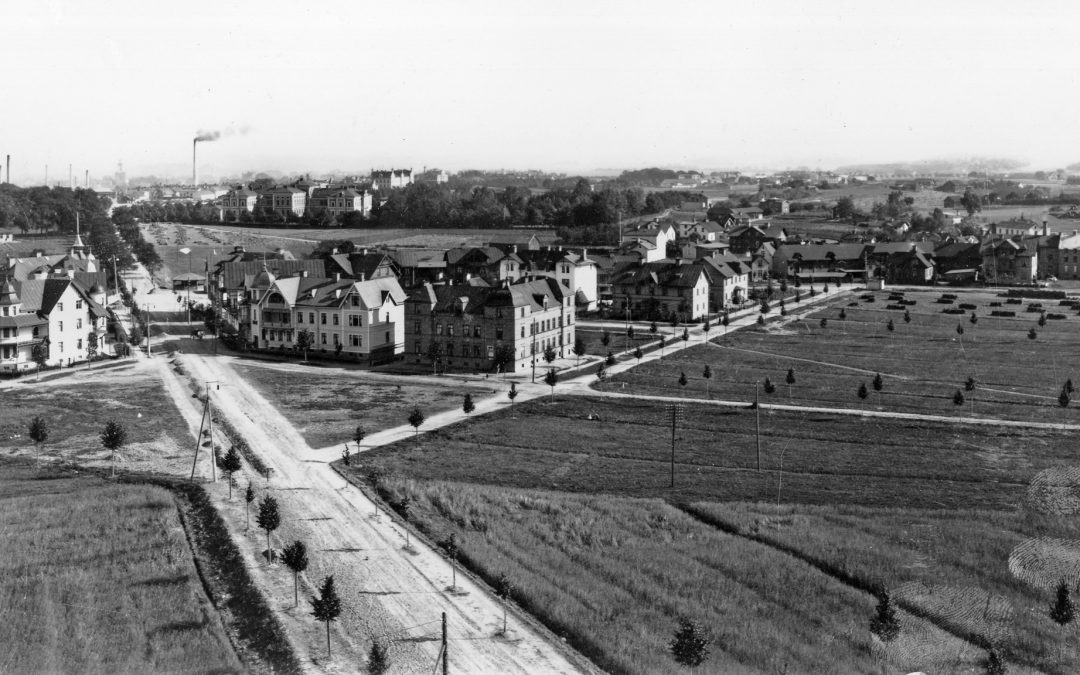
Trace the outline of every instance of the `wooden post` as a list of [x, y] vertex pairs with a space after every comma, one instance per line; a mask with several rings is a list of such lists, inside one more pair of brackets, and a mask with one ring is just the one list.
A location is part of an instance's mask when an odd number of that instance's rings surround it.
[[755, 410], [756, 444], [757, 466], [757, 472], [761, 472], [761, 455], [760, 432], [760, 413], [759, 390], [759, 385], [755, 381]]
[[442, 667], [443, 675], [448, 675], [449, 671], [448, 667], [447, 626], [446, 614], [444, 611], [442, 614]]

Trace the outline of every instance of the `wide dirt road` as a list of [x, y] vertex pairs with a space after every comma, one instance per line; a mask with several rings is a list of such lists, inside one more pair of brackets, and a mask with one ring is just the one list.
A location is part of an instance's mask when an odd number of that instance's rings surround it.
[[[311, 564], [302, 578], [299, 609], [293, 609], [292, 574], [282, 566], [269, 566], [264, 562], [265, 533], [254, 528], [245, 533], [243, 500], [228, 502], [225, 481], [211, 487], [260, 585], [285, 624], [301, 659], [314, 672], [362, 672], [373, 636], [389, 644], [393, 673], [433, 672], [440, 647], [441, 613], [447, 614], [450, 670], [457, 673], [565, 673], [596, 672], [595, 668], [537, 626], [510, 614], [507, 637], [496, 635], [502, 626], [503, 609], [498, 600], [459, 573], [456, 591], [451, 590], [452, 570], [442, 555], [413, 541], [413, 552], [404, 550], [405, 535], [389, 517], [375, 515], [375, 505], [354, 487], [348, 485], [327, 463], [338, 455], [312, 449], [275, 408], [228, 365], [229, 358], [184, 353], [181, 361], [197, 381], [221, 381], [220, 390], [211, 388], [214, 405], [227, 416], [273, 471], [268, 485], [260, 478], [252, 480], [260, 499], [266, 489], [279, 501], [283, 519], [281, 528], [272, 534], [272, 545], [276, 550], [298, 538], [306, 543]], [[345, 608], [338, 622], [332, 625], [333, 659], [326, 660], [325, 626], [315, 623], [307, 601], [326, 574], [333, 574]]]

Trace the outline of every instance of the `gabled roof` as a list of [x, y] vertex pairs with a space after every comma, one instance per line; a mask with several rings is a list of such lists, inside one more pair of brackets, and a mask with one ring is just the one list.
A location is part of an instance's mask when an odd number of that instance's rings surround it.
[[937, 258], [946, 259], [967, 256], [977, 256], [979, 251], [979, 244], [975, 243], [968, 243], [956, 242], [946, 244], [934, 250], [933, 254]]
[[296, 275], [306, 271], [310, 277], [326, 278], [326, 262], [321, 259], [305, 259], [303, 260], [267, 260], [264, 264], [262, 260], [223, 263], [216, 274], [226, 290], [239, 290], [254, 281], [255, 276], [262, 271], [265, 264], [266, 269], [278, 279]]
[[865, 244], [823, 244], [789, 245], [783, 244], [777, 250], [778, 255], [782, 253], [792, 259], [797, 257], [804, 261], [823, 261], [832, 259], [839, 260], [854, 260], [862, 258], [869, 245]]
[[446, 266], [446, 257], [447, 249], [421, 249], [403, 248], [388, 251], [388, 255], [395, 261], [400, 268], [442, 268]]
[[693, 261], [664, 259], [664, 260], [645, 264], [629, 269], [617, 278], [613, 283], [624, 284], [651, 284], [665, 287], [680, 288], [692, 288], [697, 285], [701, 276], [706, 274], [705, 265], [700, 261]]
[[554, 279], [543, 278], [535, 280], [497, 287], [480, 287], [469, 285], [443, 285], [435, 286], [428, 284], [413, 290], [407, 301], [433, 305], [434, 312], [463, 312], [469, 314], [482, 314], [485, 307], [528, 307], [533, 311], [543, 310], [545, 297], [549, 308], [561, 305], [565, 297], [564, 290]]

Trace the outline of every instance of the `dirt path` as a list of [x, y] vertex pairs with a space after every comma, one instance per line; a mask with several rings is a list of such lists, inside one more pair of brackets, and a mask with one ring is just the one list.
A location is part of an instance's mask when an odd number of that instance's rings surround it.
[[[260, 495], [266, 490], [277, 498], [283, 515], [282, 527], [271, 536], [275, 550], [296, 539], [304, 540], [312, 564], [301, 580], [301, 608], [293, 610], [293, 589], [288, 569], [264, 564], [265, 534], [254, 529], [245, 533], [243, 502], [238, 498], [229, 503], [224, 480], [209, 488], [215, 493], [255, 578], [286, 625], [300, 657], [312, 672], [357, 672], [365, 661], [373, 635], [388, 641], [394, 672], [431, 672], [437, 661], [441, 613], [447, 613], [451, 669], [459, 673], [575, 673], [595, 670], [545, 632], [511, 614], [507, 638], [495, 635], [502, 623], [502, 606], [481, 587], [458, 574], [456, 592], [450, 591], [452, 573], [448, 562], [439, 554], [414, 542], [412, 552], [403, 550], [404, 534], [389, 518], [375, 516], [375, 505], [355, 488], [347, 484], [328, 464], [340, 456], [340, 446], [313, 451], [276, 409], [228, 365], [228, 359], [186, 353], [179, 358], [196, 380], [222, 381], [221, 389], [212, 391], [214, 403], [273, 470], [268, 489], [263, 479], [253, 481]], [[343, 600], [344, 614], [332, 628], [335, 656], [326, 662], [324, 626], [313, 621], [306, 601], [326, 574], [333, 574]], [[495, 404], [493, 398], [478, 403], [478, 412]], [[378, 443], [380, 434], [374, 434], [371, 443]]]

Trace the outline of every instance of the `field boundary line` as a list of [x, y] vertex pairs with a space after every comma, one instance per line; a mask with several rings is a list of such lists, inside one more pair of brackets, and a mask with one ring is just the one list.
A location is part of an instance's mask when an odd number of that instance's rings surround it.
[[[809, 359], [805, 358], [772, 353], [762, 351], [717, 344], [710, 340], [709, 344], [719, 349], [723, 349], [765, 356], [769, 356], [780, 359], [786, 359], [794, 361], [809, 363], [868, 374], [877, 374], [877, 371]], [[906, 376], [884, 373], [880, 373], [884, 377], [902, 380], [913, 380], [913, 378]]]
[[[956, 417], [927, 414], [866, 410], [847, 408], [831, 408], [782, 404], [760, 403], [761, 409], [792, 412], [815, 413], [896, 419], [916, 421], [929, 421], [961, 425], [982, 425], [1064, 431], [1080, 431], [1080, 424], [1074, 424], [990, 418]], [[748, 408], [754, 404], [750, 401], [742, 401], [636, 394], [626, 394], [593, 389], [583, 391], [569, 388], [563, 393], [578, 396], [596, 396], [616, 398], [651, 400], [687, 404], [715, 405], [725, 407]]]

